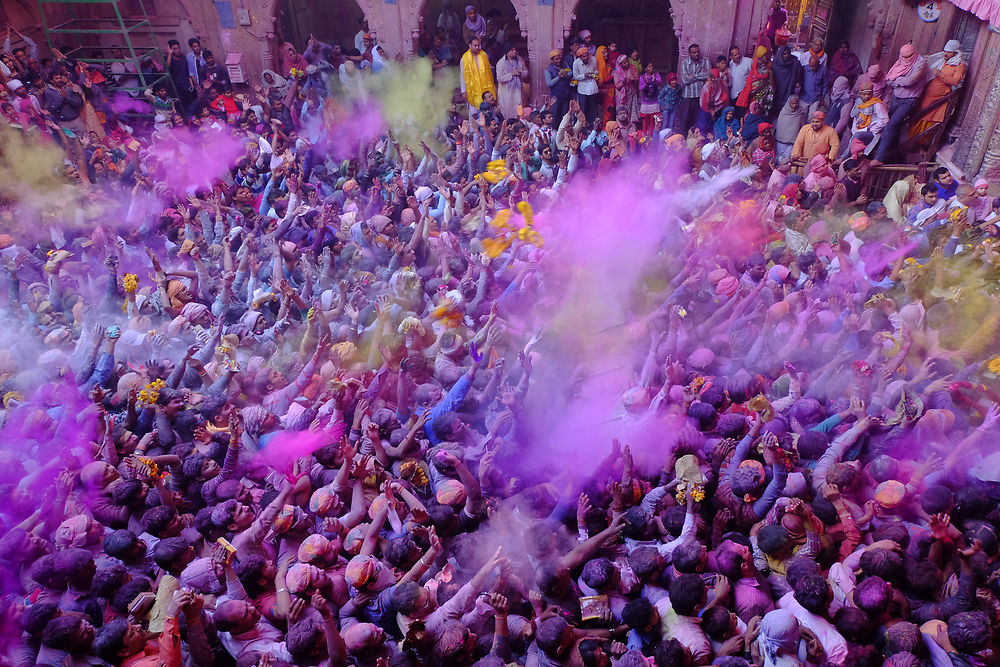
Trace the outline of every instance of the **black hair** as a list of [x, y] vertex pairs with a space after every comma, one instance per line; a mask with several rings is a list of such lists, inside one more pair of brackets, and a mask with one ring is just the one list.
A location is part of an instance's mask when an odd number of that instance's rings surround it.
[[591, 588], [598, 591], [602, 591], [615, 582], [615, 578], [617, 571], [613, 563], [608, 558], [599, 558], [588, 561], [585, 565], [581, 574], [581, 580]]
[[731, 615], [728, 609], [721, 605], [716, 605], [705, 610], [701, 617], [701, 626], [703, 631], [711, 638], [717, 641], [723, 640], [731, 624]]
[[122, 564], [113, 562], [97, 570], [91, 584], [91, 593], [105, 599], [111, 598], [119, 588], [127, 582], [130, 575], [129, 570]]
[[98, 657], [111, 664], [118, 664], [121, 660], [119, 653], [125, 647], [124, 638], [129, 628], [129, 622], [125, 619], [118, 618], [111, 621], [103, 626], [96, 635], [93, 644], [93, 649]]
[[687, 667], [690, 663], [690, 661], [687, 650], [677, 639], [671, 638], [661, 642], [654, 647], [653, 654], [657, 667]]
[[833, 620], [837, 629], [849, 642], [856, 643], [865, 643], [867, 639], [871, 634], [871, 622], [867, 615], [859, 609], [852, 607], [843, 607], [834, 614]]
[[103, 545], [105, 553], [109, 556], [123, 560], [131, 560], [128, 556], [135, 550], [139, 542], [138, 536], [131, 531], [124, 529], [120, 529], [107, 534], [104, 538]]
[[827, 611], [831, 598], [829, 586], [825, 578], [817, 574], [812, 574], [804, 577], [797, 582], [794, 588], [794, 599], [803, 607], [814, 614], [824, 615]]
[[63, 650], [71, 654], [79, 655], [89, 653], [92, 647], [90, 641], [84, 642], [78, 636], [78, 631], [84, 619], [78, 615], [69, 614], [58, 616], [49, 621], [42, 633], [41, 642], [44, 646]]
[[56, 604], [45, 602], [39, 602], [25, 608], [21, 617], [21, 628], [30, 635], [35, 636], [43, 630], [51, 620], [60, 614], [59, 608]]
[[152, 591], [152, 587], [149, 580], [144, 577], [135, 577], [130, 581], [123, 585], [109, 602], [112, 608], [122, 614], [126, 614], [130, 605], [140, 593]]
[[973, 612], [962, 612], [954, 615], [948, 621], [948, 636], [952, 645], [962, 653], [970, 654], [981, 650], [989, 640], [991, 633], [989, 618], [985, 612], [975, 611]]
[[397, 585], [393, 591], [392, 598], [392, 604], [394, 609], [399, 613], [405, 615], [409, 615], [416, 611], [419, 597], [422, 589], [418, 583], [412, 581]]
[[634, 629], [642, 630], [649, 624], [653, 610], [653, 605], [647, 598], [639, 597], [626, 603], [621, 613], [623, 623]]
[[142, 516], [141, 523], [145, 531], [151, 535], [161, 537], [162, 533], [177, 515], [177, 511], [172, 507], [165, 505], [159, 505], [148, 510]]
[[877, 576], [888, 581], [895, 581], [903, 572], [903, 560], [900, 555], [887, 549], [871, 549], [865, 551], [860, 557], [860, 566], [865, 576]]
[[179, 46], [180, 46], [180, 42], [175, 39], [171, 39], [167, 41], [168, 47]]
[[703, 547], [701, 543], [694, 539], [690, 539], [683, 542], [675, 548], [671, 555], [671, 561], [675, 571], [679, 573], [696, 573], [703, 564]]
[[193, 47], [196, 43], [200, 45], [201, 43], [200, 39], [197, 38], [197, 37], [193, 37], [188, 40], [188, 43], [189, 47]]
[[629, 555], [629, 562], [634, 574], [641, 580], [645, 580], [648, 576], [657, 575], [664, 569], [665, 562], [662, 556], [655, 547], [649, 546], [644, 546], [634, 549]]
[[828, 437], [824, 432], [813, 430], [809, 430], [802, 434], [797, 443], [797, 451], [802, 459], [811, 460], [815, 460], [819, 459], [828, 447], [829, 443]]
[[156, 545], [153, 550], [152, 556], [155, 563], [162, 569], [169, 572], [173, 569], [175, 564], [182, 559], [188, 551], [190, 547], [188, 540], [182, 537], [174, 537], [160, 540]]
[[669, 589], [669, 595], [673, 609], [678, 614], [684, 616], [695, 616], [705, 597], [706, 588], [702, 578], [696, 574], [682, 574], [671, 583]]

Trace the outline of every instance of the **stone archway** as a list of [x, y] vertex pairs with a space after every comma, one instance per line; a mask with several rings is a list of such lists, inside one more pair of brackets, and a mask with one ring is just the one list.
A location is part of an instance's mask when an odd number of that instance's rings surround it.
[[[536, 57], [537, 31], [530, 31], [526, 29], [529, 5], [528, 0], [476, 0], [471, 4], [482, 5], [484, 12], [501, 5], [509, 5], [514, 12], [512, 29], [517, 31], [517, 35], [509, 36], [513, 42], [526, 44], [529, 60], [534, 61]], [[434, 29], [429, 25], [425, 26], [430, 8], [435, 10], [431, 18], [436, 21], [438, 10], [444, 4], [441, 0], [419, 0], [408, 4], [407, 9], [400, 9], [400, 20], [404, 32], [408, 31], [410, 36], [411, 50], [407, 55], [411, 57], [416, 50], [415, 44], [423, 28]], [[464, 0], [449, 0], [452, 6], [463, 20]]]

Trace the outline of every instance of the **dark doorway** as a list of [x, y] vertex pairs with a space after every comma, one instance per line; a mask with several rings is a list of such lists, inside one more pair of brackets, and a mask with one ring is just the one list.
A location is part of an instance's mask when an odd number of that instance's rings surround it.
[[[310, 0], [282, 0], [281, 5], [280, 25], [283, 38], [293, 44], [301, 52], [305, 49], [311, 34], [322, 42], [330, 43], [334, 41], [339, 41], [345, 52], [355, 47], [355, 37], [361, 28], [360, 20], [363, 16], [363, 12], [354, 0], [330, 0], [321, 3]], [[377, 27], [371, 26], [373, 30]]]
[[585, 28], [591, 31], [594, 45], [606, 45], [615, 41], [619, 52], [629, 53], [633, 49], [638, 49], [642, 62], [652, 61], [659, 72], [676, 71], [678, 54], [678, 43], [669, 9], [669, 0], [636, 0], [626, 3], [619, 0], [581, 0], [576, 12], [572, 30], [574, 35]]

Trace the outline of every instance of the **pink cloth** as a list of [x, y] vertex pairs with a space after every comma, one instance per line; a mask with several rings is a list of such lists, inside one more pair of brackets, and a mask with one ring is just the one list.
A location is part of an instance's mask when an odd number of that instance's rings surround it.
[[887, 73], [886, 78], [891, 81], [908, 74], [916, 63], [916, 49], [910, 44], [905, 44], [900, 48], [899, 57]]
[[958, 7], [972, 13], [981, 19], [988, 22], [993, 25], [1000, 25], [1000, 4], [995, 0], [952, 0], [952, 3]]

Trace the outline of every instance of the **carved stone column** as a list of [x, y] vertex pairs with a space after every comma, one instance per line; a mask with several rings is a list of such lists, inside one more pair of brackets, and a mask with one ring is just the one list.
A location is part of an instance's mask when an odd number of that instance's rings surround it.
[[[986, 52], [981, 60], [983, 64], [975, 80], [967, 83], [972, 88], [964, 123], [959, 133], [955, 148], [954, 161], [962, 167], [966, 174], [995, 170], [1000, 163], [1000, 139], [998, 123], [998, 109], [1000, 109], [1000, 69], [986, 64], [1000, 62], [1000, 35], [994, 27], [984, 28], [988, 39]], [[985, 95], [979, 96], [975, 92], [985, 90]]]

